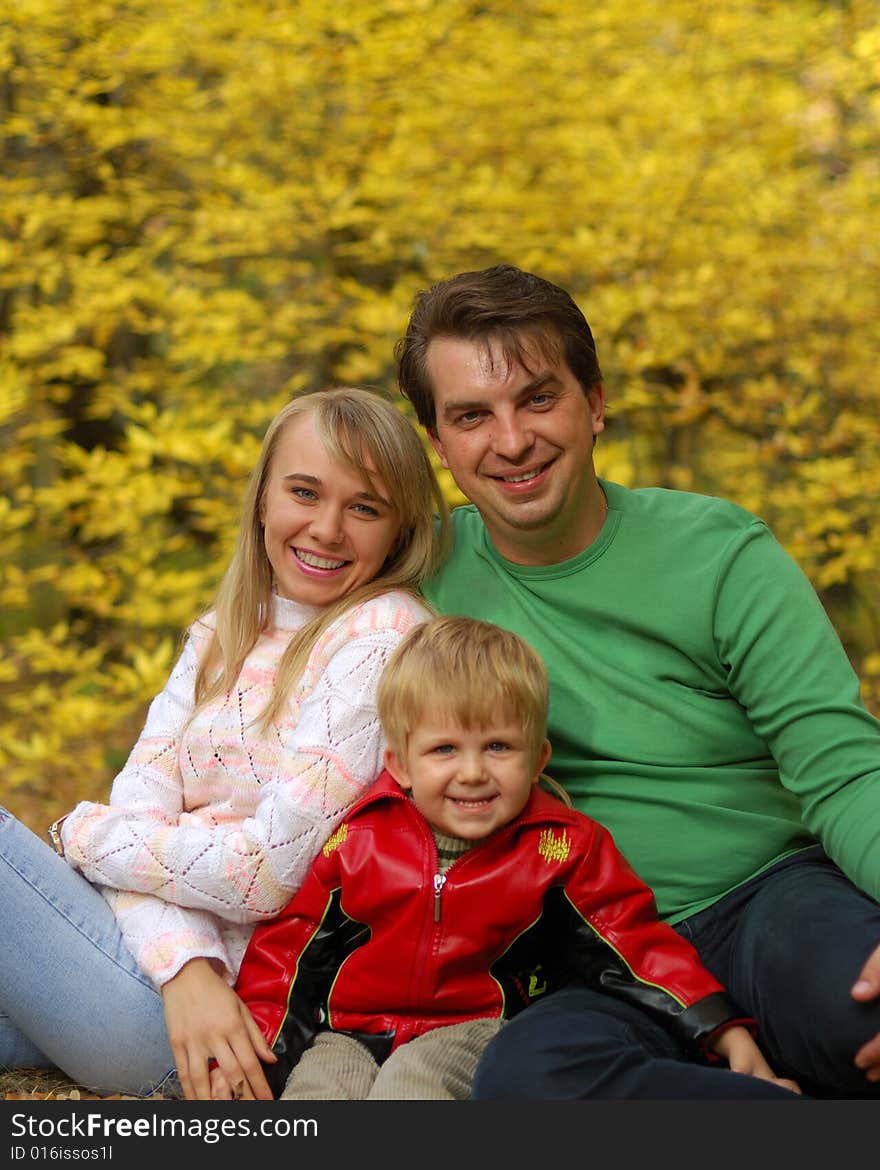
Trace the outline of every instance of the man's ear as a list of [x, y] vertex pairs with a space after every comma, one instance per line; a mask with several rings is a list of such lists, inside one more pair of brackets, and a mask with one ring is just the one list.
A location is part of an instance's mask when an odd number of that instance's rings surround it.
[[544, 739], [540, 747], [536, 758], [535, 767], [535, 774], [532, 781], [533, 784], [537, 784], [541, 773], [545, 770], [546, 766], [550, 759], [552, 750], [549, 739]]
[[408, 777], [406, 769], [403, 763], [395, 752], [390, 749], [386, 749], [384, 755], [384, 764], [386, 769], [392, 776], [401, 788], [405, 790], [410, 789], [412, 785]]
[[426, 428], [428, 437], [438, 456], [442, 466], [447, 470], [449, 466], [443, 448], [443, 446], [434, 428]]
[[605, 403], [604, 388], [602, 382], [596, 382], [587, 395], [587, 400], [593, 433], [594, 437], [605, 429]]

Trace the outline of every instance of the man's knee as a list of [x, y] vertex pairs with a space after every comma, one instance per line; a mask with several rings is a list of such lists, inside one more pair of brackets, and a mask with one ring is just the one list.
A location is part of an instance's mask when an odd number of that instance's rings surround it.
[[531, 1007], [508, 1023], [488, 1046], [477, 1069], [473, 1091], [474, 1099], [530, 1098], [535, 1099], [582, 1099], [608, 1092], [608, 1082], [630, 1074], [633, 1068], [657, 1055], [680, 1058], [681, 1053], [672, 1037], [634, 1006], [586, 989], [567, 989]]

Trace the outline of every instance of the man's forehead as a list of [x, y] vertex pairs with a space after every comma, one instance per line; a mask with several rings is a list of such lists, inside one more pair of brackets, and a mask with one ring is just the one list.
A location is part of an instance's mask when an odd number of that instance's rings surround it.
[[530, 376], [541, 375], [555, 371], [566, 365], [561, 343], [555, 332], [544, 330], [506, 330], [477, 337], [438, 337], [429, 344], [427, 357], [430, 365], [432, 355], [437, 353], [436, 342], [448, 341], [463, 343], [471, 347], [482, 370], [489, 374], [503, 373], [505, 378], [518, 366]]

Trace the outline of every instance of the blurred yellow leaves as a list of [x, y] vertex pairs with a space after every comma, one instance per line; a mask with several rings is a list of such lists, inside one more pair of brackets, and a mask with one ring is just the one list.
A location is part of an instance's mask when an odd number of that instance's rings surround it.
[[[880, 393], [876, 375], [880, 313], [880, 18], [876, 2], [636, 0], [525, 0], [474, 5], [457, 0], [210, 2], [206, 0], [0, 0], [0, 587], [0, 773], [16, 810], [41, 821], [81, 795], [102, 795], [173, 658], [180, 632], [206, 603], [231, 548], [243, 486], [268, 419], [293, 391], [340, 381], [394, 390], [392, 351], [416, 291], [453, 272], [509, 260], [567, 286], [593, 324], [605, 377], [610, 422], [596, 453], [599, 472], [629, 484], [653, 483], [729, 496], [765, 517], [811, 576], [841, 633], [871, 703], [880, 707], [880, 527]], [[461, 500], [446, 471], [437, 469], [452, 502]]]

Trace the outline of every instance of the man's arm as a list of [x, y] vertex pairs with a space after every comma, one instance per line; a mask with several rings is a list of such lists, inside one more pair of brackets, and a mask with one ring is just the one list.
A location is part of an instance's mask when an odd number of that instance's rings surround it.
[[714, 623], [717, 651], [728, 675], [730, 691], [745, 710], [757, 733], [767, 744], [777, 764], [781, 783], [799, 798], [804, 823], [849, 878], [870, 896], [880, 899], [880, 722], [868, 712], [861, 698], [859, 681], [811, 583], [762, 523], [756, 522], [734, 541], [716, 586]]

